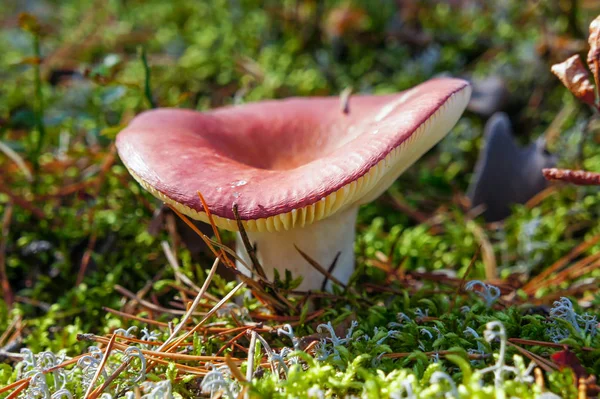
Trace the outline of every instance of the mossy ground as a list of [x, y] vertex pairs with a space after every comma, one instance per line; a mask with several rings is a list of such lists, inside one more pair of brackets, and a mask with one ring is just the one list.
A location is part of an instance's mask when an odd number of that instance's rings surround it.
[[[183, 245], [189, 232], [169, 211], [156, 218], [158, 203], [132, 180], [114, 152], [114, 136], [134, 115], [155, 105], [203, 110], [227, 104], [290, 96], [336, 95], [349, 86], [360, 92], [386, 93], [405, 89], [440, 73], [475, 77], [502, 76], [511, 94], [505, 107], [523, 144], [545, 135], [561, 166], [600, 171], [599, 130], [589, 109], [576, 101], [549, 71], [551, 64], [585, 48], [587, 25], [599, 11], [592, 2], [578, 1], [575, 13], [563, 2], [500, 2], [370, 1], [261, 1], [256, 0], [43, 2], [9, 2], [0, 8], [0, 142], [17, 156], [0, 155], [0, 259], [3, 299], [0, 303], [0, 387], [37, 375], [52, 365], [87, 352], [91, 344], [105, 348], [115, 329], [137, 326], [136, 336], [161, 341], [169, 337], [168, 321], [175, 325], [198, 290], [182, 281], [182, 274], [201, 286], [214, 259], [205, 247]], [[125, 352], [126, 346], [114, 348], [98, 387], [126, 360], [132, 365], [103, 390], [116, 398], [138, 393], [142, 382], [149, 397], [191, 396], [220, 391], [235, 397], [242, 389], [255, 396], [285, 397], [361, 395], [371, 397], [537, 397], [546, 389], [568, 398], [578, 395], [572, 370], [555, 371], [563, 362], [550, 356], [567, 344], [589, 375], [600, 375], [600, 334], [596, 334], [600, 307], [598, 253], [600, 191], [595, 187], [554, 186], [536, 203], [515, 206], [509, 219], [493, 226], [470, 216], [461, 204], [480, 148], [484, 118], [468, 111], [446, 139], [400, 178], [385, 196], [360, 210], [356, 248], [358, 269], [350, 288], [319, 296], [315, 312], [305, 305], [305, 298], [288, 292], [294, 281], [285, 278], [270, 290], [288, 301], [287, 310], [274, 314], [267, 305], [245, 296], [246, 286], [188, 339], [180, 354], [213, 357], [209, 361]], [[81, 364], [0, 393], [3, 398], [15, 390], [35, 398], [34, 387], [48, 386], [48, 395], [63, 388], [82, 398], [102, 356], [97, 353]], [[202, 300], [198, 312], [207, 312], [238, 283], [216, 274], [207, 291], [214, 297]], [[263, 363], [249, 383], [244, 382], [252, 334], [253, 330], [275, 350], [270, 356], [257, 344], [255, 360]], [[535, 277], [582, 244], [584, 250], [565, 260], [562, 268], [544, 278]], [[482, 280], [501, 288], [502, 296], [496, 299], [493, 288], [464, 289], [470, 280]], [[163, 240], [173, 249], [182, 271], [177, 276], [163, 251]], [[350, 4], [352, 12], [345, 25], [335, 21], [335, 14]], [[297, 342], [275, 332], [286, 323], [292, 324]], [[497, 361], [516, 368], [479, 372]], [[153, 345], [120, 338], [116, 341], [147, 349]], [[501, 321], [508, 343], [496, 324], [484, 337], [487, 323]], [[543, 372], [536, 377], [527, 367], [533, 358]], [[166, 360], [141, 374], [142, 358], [149, 363]], [[506, 345], [506, 359], [496, 359], [502, 342]], [[189, 327], [199, 324], [203, 316], [192, 316]], [[44, 360], [32, 354], [50, 351]], [[25, 10], [36, 19], [18, 17]]]

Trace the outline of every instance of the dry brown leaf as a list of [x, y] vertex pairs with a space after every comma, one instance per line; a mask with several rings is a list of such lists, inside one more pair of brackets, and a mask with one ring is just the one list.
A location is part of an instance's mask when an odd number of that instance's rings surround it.
[[595, 397], [598, 393], [600, 388], [596, 383], [597, 377], [589, 374], [575, 353], [566, 348], [561, 351], [555, 353], [551, 355], [552, 360], [558, 365], [560, 370], [566, 368], [570, 368], [573, 372], [575, 376], [575, 384], [583, 382], [587, 391], [588, 397]]
[[571, 183], [578, 185], [600, 185], [600, 173], [596, 173], [588, 171], [582, 170], [559, 169], [555, 168], [546, 168], [542, 170], [543, 174], [547, 180], [559, 180]]
[[24, 30], [36, 35], [40, 34], [41, 30], [41, 26], [36, 16], [29, 13], [24, 12], [19, 14], [18, 21], [20, 27]]
[[595, 93], [594, 86], [590, 81], [588, 72], [578, 55], [574, 55], [563, 62], [552, 66], [551, 70], [572, 93], [582, 101], [591, 105], [595, 105]]
[[589, 35], [588, 40], [590, 48], [588, 54], [587, 61], [588, 65], [594, 76], [595, 82], [597, 86], [599, 84], [600, 66], [600, 15], [594, 19], [590, 25], [589, 30]]
[[367, 20], [367, 15], [364, 10], [357, 8], [353, 8], [349, 6], [342, 6], [332, 10], [326, 19], [325, 30], [330, 37], [341, 37], [348, 33], [360, 31], [364, 26]]
[[579, 359], [576, 354], [568, 349], [564, 349], [551, 355], [552, 360], [562, 369], [566, 367], [571, 368], [577, 377], [577, 379], [582, 378], [588, 378], [589, 374], [586, 369], [582, 365]]

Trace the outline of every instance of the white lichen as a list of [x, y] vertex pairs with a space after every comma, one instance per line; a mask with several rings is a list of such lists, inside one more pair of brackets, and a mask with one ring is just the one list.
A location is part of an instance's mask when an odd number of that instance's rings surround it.
[[472, 280], [465, 285], [465, 290], [472, 291], [483, 299], [486, 305], [486, 307], [491, 308], [496, 301], [500, 296], [501, 293], [498, 287], [490, 284], [487, 284], [479, 280]]

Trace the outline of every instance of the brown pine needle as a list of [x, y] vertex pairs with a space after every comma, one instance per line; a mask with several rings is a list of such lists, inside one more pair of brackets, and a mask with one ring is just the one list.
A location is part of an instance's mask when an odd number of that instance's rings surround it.
[[[78, 362], [80, 358], [88, 354], [82, 354], [67, 360], [56, 366], [43, 370], [42, 371], [43, 374], [47, 374], [49, 373], [76, 363]], [[21, 384], [28, 385], [32, 377], [27, 377], [19, 380], [6, 386], [0, 388], [0, 394], [1, 394], [16, 388], [20, 393], [21, 388], [19, 387]]]
[[551, 372], [559, 369], [557, 365], [552, 362], [521, 347], [509, 341], [508, 340], [507, 344], [513, 347], [522, 354], [528, 358], [533, 361], [541, 368], [547, 372]]
[[15, 399], [19, 396], [21, 392], [29, 386], [30, 381], [28, 378], [26, 381], [22, 381], [21, 385], [18, 385], [14, 391], [9, 395], [5, 398], [8, 399]]
[[239, 215], [237, 202], [232, 205], [232, 210], [235, 217], [241, 239], [249, 256], [253, 266], [253, 270], [261, 277], [265, 280], [267, 278], [263, 268], [258, 259], [256, 255], [255, 249], [251, 243], [249, 239]]
[[[141, 353], [148, 356], [178, 360], [196, 362], [209, 362], [224, 361], [225, 357], [213, 356], [202, 356], [190, 355], [179, 353], [174, 353], [166, 351], [153, 351], [144, 349], [140, 349]], [[104, 344], [108, 344], [110, 340], [104, 337], [91, 334], [81, 334], [77, 336], [78, 340], [91, 341]], [[113, 345], [116, 348], [120, 350], [126, 350], [130, 346], [125, 344], [115, 341]], [[244, 360], [236, 358], [232, 360], [241, 362]]]
[[573, 280], [586, 274], [591, 272], [596, 268], [600, 267], [600, 262], [597, 261], [600, 260], [600, 252], [581, 259], [571, 265], [565, 269], [557, 273], [556, 276], [544, 282], [544, 286], [557, 285], [564, 281], [568, 279]]
[[7, 340], [7, 339], [13, 329], [16, 329], [18, 323], [21, 321], [20, 316], [16, 316], [0, 337], [0, 347], [4, 347], [7, 342], [11, 342]]
[[9, 391], [13, 389], [16, 389], [7, 398], [9, 397], [16, 398], [22, 390], [26, 388], [29, 384], [30, 380], [30, 378], [24, 378], [8, 385], [4, 387], [0, 388], [0, 394]]
[[414, 208], [405, 201], [400, 194], [395, 192], [393, 193], [390, 192], [382, 198], [387, 199], [389, 203], [401, 212], [418, 223], [423, 224], [428, 223], [432, 217]]
[[[186, 311], [175, 309], [164, 308], [164, 307], [155, 304], [141, 298], [137, 295], [133, 293], [121, 286], [117, 284], [114, 288], [119, 293], [129, 298], [138, 303], [142, 306], [146, 308], [156, 312], [177, 315], [185, 315]], [[204, 313], [194, 313], [194, 315], [200, 316], [204, 316]]]
[[330, 273], [323, 267], [321, 265], [300, 249], [294, 244], [295, 249], [299, 252], [302, 257], [314, 268], [322, 274], [327, 278], [333, 282], [341, 286], [342, 288], [346, 289], [346, 285]]
[[130, 367], [132, 359], [132, 357], [128, 357], [128, 359], [124, 362], [109, 376], [107, 378], [102, 385], [92, 392], [90, 398], [97, 398], [120, 374]]
[[[189, 277], [182, 272], [176, 257], [169, 245], [166, 241], [162, 241], [161, 245], [169, 263], [172, 267], [175, 273], [180, 279], [184, 283], [197, 292], [201, 291], [201, 288], [196, 285]], [[218, 303], [218, 300], [219, 299], [208, 293], [204, 293], [206, 297]]]
[[28, 182], [33, 182], [34, 180], [33, 176], [27, 164], [21, 156], [9, 146], [0, 141], [0, 153], [2, 153], [12, 160], [22, 172]]
[[523, 288], [524, 291], [530, 295], [534, 293], [539, 287], [542, 281], [544, 280], [552, 274], [561, 269], [565, 266], [572, 260], [600, 241], [600, 233], [588, 240], [578, 245], [569, 253], [558, 260], [552, 265], [530, 280]]
[[[331, 276], [333, 272], [335, 268], [340, 255], [342, 253], [338, 251], [327, 271]], [[321, 287], [321, 291], [325, 291], [328, 283], [329, 279], [328, 277], [325, 277], [322, 283]]]
[[[91, 233], [85, 252], [82, 257], [76, 281], [76, 285], [80, 285], [85, 277], [86, 271], [92, 256], [97, 239], [97, 235], [95, 231]], [[90, 210], [90, 213], [94, 211]], [[93, 217], [90, 218], [93, 219]]]
[[[246, 269], [251, 270], [251, 267], [233, 250], [227, 246], [218, 242], [218, 241], [212, 239], [208, 237], [205, 238], [215, 247], [223, 251], [231, 256], [237, 261], [241, 263]], [[263, 276], [257, 275], [258, 278], [265, 281], [267, 280], [262, 277]], [[237, 266], [236, 269], [236, 273], [237, 271]]]
[[0, 180], [0, 192], [7, 195], [12, 203], [17, 206], [31, 213], [31, 215], [40, 220], [48, 220], [45, 213], [40, 209], [35, 206], [32, 202], [18, 195], [13, 193], [11, 189]]
[[247, 385], [240, 390], [240, 391], [237, 397], [237, 399], [242, 399], [248, 397], [247, 393], [250, 387]]
[[[207, 374], [208, 370], [206, 369], [184, 365], [182, 364], [173, 362], [169, 360], [164, 360], [163, 358], [157, 357], [145, 356], [150, 366], [150, 363], [155, 363], [160, 364], [166, 366], [172, 365], [179, 370], [188, 374], [193, 374], [203, 376]], [[147, 371], [149, 371], [149, 366], [147, 366]]]
[[124, 318], [133, 320], [148, 324], [155, 325], [161, 327], [168, 327], [168, 323], [161, 322], [154, 320], [137, 316], [110, 308], [106, 307], [101, 307], [105, 311], [111, 313]]
[[555, 185], [551, 185], [535, 195], [524, 204], [527, 209], [531, 209], [537, 206], [544, 200], [554, 194], [557, 193], [557, 186]]
[[162, 344], [161, 342], [144, 340], [139, 339], [134, 337], [130, 337], [122, 335], [117, 334], [116, 339], [119, 340], [126, 341], [130, 343], [142, 344], [144, 345], [155, 346], [159, 346]]
[[485, 271], [486, 279], [490, 281], [496, 280], [498, 276], [497, 269], [497, 263], [492, 245], [490, 242], [484, 229], [475, 223], [473, 223], [473, 234], [480, 245], [480, 250], [482, 255], [482, 259], [485, 267]]
[[[208, 205], [200, 191], [197, 191], [197, 194], [201, 202], [209, 221], [215, 236], [219, 244], [223, 245], [218, 229], [215, 223]], [[225, 253], [221, 250], [222, 255], [224, 263], [235, 269], [235, 265], [231, 262]]]
[[[571, 348], [569, 345], [565, 344], [556, 343], [541, 341], [524, 339], [516, 338], [509, 338], [508, 341], [515, 344], [527, 345], [542, 346], [560, 349]], [[594, 351], [594, 349], [589, 347], [582, 347], [578, 349], [585, 351]]]
[[6, 252], [8, 243], [8, 239], [13, 210], [13, 205], [9, 202], [5, 208], [4, 214], [2, 218], [0, 237], [0, 287], [2, 291], [3, 298], [9, 310], [12, 309], [14, 301], [14, 296], [6, 270]]
[[[179, 212], [176, 208], [169, 204], [167, 204], [172, 211], [177, 214], [180, 219], [184, 221], [198, 236], [200, 236], [205, 243], [211, 251], [215, 257], [221, 257], [221, 255], [214, 247], [209, 240], [207, 240], [208, 237], [199, 230], [186, 216]], [[226, 262], [224, 263], [231, 268], [231, 265]]]
[[201, 232], [199, 230], [186, 216], [182, 214], [173, 207], [169, 205], [169, 206], [191, 229], [202, 238], [205, 243], [217, 258], [221, 258], [230, 269], [245, 283], [257, 291], [259, 291], [254, 293], [259, 297], [266, 297], [275, 300], [260, 287], [257, 282], [240, 273], [231, 262], [228, 257], [223, 257], [215, 248], [216, 245], [220, 246], [222, 250], [225, 248], [230, 249], [212, 240]]
[[[228, 257], [223, 256], [223, 251], [218, 252], [215, 248], [215, 242], [199, 231], [199, 230], [188, 218], [172, 206], [168, 205], [194, 232], [200, 236], [213, 253], [215, 257], [221, 257], [223, 262], [235, 273], [238, 278], [252, 289], [253, 294], [267, 306], [280, 311], [289, 311], [292, 307], [290, 303], [285, 298], [280, 296], [276, 298], [269, 294], [254, 280], [240, 273]], [[223, 249], [224, 245], [220, 248]]]
[[[411, 356], [414, 352], [403, 352], [401, 353], [388, 353], [381, 356], [384, 358], [396, 359], [401, 358], [405, 358]], [[456, 351], [448, 350], [444, 350], [442, 351], [438, 351], [424, 352], [425, 355], [430, 356], [434, 356], [438, 355], [443, 356], [447, 355], [456, 354]], [[477, 360], [485, 358], [490, 355], [474, 354], [467, 354], [468, 358], [472, 360]]]
[[165, 352], [169, 352], [175, 349], [179, 343], [184, 341], [196, 332], [199, 331], [206, 321], [211, 317], [226, 303], [231, 299], [240, 288], [246, 284], [243, 282], [241, 282], [228, 293], [220, 302], [216, 304], [196, 326], [185, 334], [179, 338], [174, 341], [169, 347], [164, 349]]
[[449, 314], [453, 311], [456, 301], [460, 294], [463, 292], [465, 283], [472, 269], [481, 250], [481, 247], [478, 247], [469, 264], [457, 288], [454, 296], [453, 296], [451, 304], [449, 308]]
[[222, 241], [217, 227], [212, 216], [212, 214], [210, 210], [206, 201], [200, 191], [197, 191], [197, 194], [202, 204], [204, 211], [207, 215], [210, 224], [217, 239], [221, 244], [223, 242]]
[[233, 377], [237, 380], [241, 382], [247, 382], [246, 378], [244, 376], [240, 370], [229, 355], [225, 355], [225, 362], [230, 370], [232, 374]]
[[168, 338], [158, 350], [158, 352], [164, 350], [166, 346], [170, 343], [181, 330], [185, 325], [192, 315], [195, 310], [198, 306], [200, 301], [205, 294], [216, 271], [219, 263], [219, 258], [216, 258], [205, 280], [205, 281], [193, 302], [184, 316], [180, 322], [176, 327], [172, 333]]
[[[272, 288], [273, 292], [273, 295], [267, 293], [262, 285], [252, 278], [240, 272], [235, 267], [234, 271], [237, 277], [248, 285], [251, 289], [253, 293], [258, 299], [263, 300], [265, 305], [282, 311], [288, 311], [294, 308], [293, 304], [285, 297], [278, 292], [271, 282], [257, 274], [256, 278], [266, 285]], [[228, 253], [235, 259], [244, 265], [247, 270], [251, 270], [250, 266], [233, 251], [228, 247], [208, 238], [206, 239], [216, 247], [219, 248]]]
[[240, 273], [228, 257], [222, 257], [222, 253], [220, 253], [214, 248], [218, 245], [223, 252], [227, 248], [230, 252], [231, 250], [225, 246], [214, 241], [202, 233], [188, 218], [173, 207], [169, 205], [169, 206], [193, 231], [200, 236], [213, 253], [215, 257], [220, 257], [225, 263], [236, 275], [239, 278], [245, 283], [252, 288], [254, 294], [259, 298], [268, 300], [268, 303], [283, 311], [288, 310], [289, 306], [287, 307], [280, 304], [278, 300], [266, 293], [262, 287], [254, 280]]
[[277, 328], [266, 327], [264, 326], [260, 328], [257, 327], [253, 325], [245, 325], [245, 326], [230, 328], [215, 334], [215, 337], [223, 336], [241, 332], [246, 332], [250, 330], [260, 332], [269, 332], [276, 331]]
[[115, 343], [116, 336], [117, 335], [113, 334], [109, 341], [104, 353], [103, 357], [84, 395], [84, 398], [89, 399], [94, 399], [95, 397], [91, 395], [91, 391], [92, 393], [95, 384], [103, 370], [107, 362]]
[[232, 338], [219, 349], [216, 354], [217, 356], [219, 355], [229, 347], [235, 344], [237, 340], [238, 340], [246, 334], [247, 329], [245, 329], [245, 330], [239, 333]]

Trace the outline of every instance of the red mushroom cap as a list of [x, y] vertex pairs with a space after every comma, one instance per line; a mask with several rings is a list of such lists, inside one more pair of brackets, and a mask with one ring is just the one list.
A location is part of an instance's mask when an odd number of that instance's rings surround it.
[[467, 104], [470, 94], [468, 82], [457, 79], [434, 79], [401, 93], [380, 96], [358, 95], [350, 97], [349, 113], [340, 111], [340, 99], [336, 97], [292, 99], [260, 102], [202, 112], [178, 109], [162, 109], [145, 112], [137, 117], [117, 136], [117, 147], [121, 158], [131, 173], [148, 191], [194, 219], [207, 220], [197, 193], [203, 193], [218, 226], [237, 231], [232, 207], [235, 202], [245, 226], [249, 231], [276, 231], [309, 224], [355, 204], [368, 202], [387, 188], [399, 174], [442, 138], [457, 121]]

